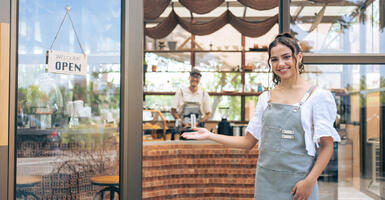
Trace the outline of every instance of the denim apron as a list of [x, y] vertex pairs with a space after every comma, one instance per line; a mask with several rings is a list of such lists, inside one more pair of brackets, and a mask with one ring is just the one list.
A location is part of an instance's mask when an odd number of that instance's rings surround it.
[[203, 93], [202, 97], [201, 102], [194, 102], [192, 101], [186, 100], [183, 94], [183, 90], [181, 88], [181, 92], [183, 103], [183, 105], [181, 110], [180, 113], [178, 113], [185, 123], [187, 123], [191, 124], [191, 114], [194, 114], [196, 117], [197, 122], [202, 116], [201, 109], [201, 103], [202, 101], [203, 103], [204, 93]]
[[[307, 154], [304, 136], [305, 133], [301, 121], [301, 107], [310, 95], [315, 86], [312, 86], [297, 105], [280, 104], [268, 102], [268, 106], [264, 111], [262, 118], [262, 129], [260, 142], [259, 155], [257, 165], [255, 185], [255, 200], [290, 200], [295, 196], [291, 192], [296, 183], [304, 179], [313, 167], [315, 158]], [[315, 183], [311, 194], [308, 199], [311, 200], [318, 200], [318, 184]]]

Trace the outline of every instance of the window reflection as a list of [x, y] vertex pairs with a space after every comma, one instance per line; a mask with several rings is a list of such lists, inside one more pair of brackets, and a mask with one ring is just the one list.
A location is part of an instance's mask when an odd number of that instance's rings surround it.
[[[383, 197], [380, 184], [384, 184], [382, 174], [384, 156], [381, 153], [382, 142], [381, 137], [384, 108], [382, 104], [384, 100], [383, 88], [384, 84], [385, 66], [381, 65], [306, 65], [303, 77], [325, 90], [330, 90], [335, 98], [337, 109], [337, 115], [335, 126], [341, 138], [341, 143], [334, 143], [334, 150], [331, 160], [319, 179], [319, 193], [320, 199], [338, 199], [348, 191], [349, 195], [362, 199], [371, 199]], [[221, 119], [220, 107], [230, 105], [231, 108], [227, 120], [239, 120], [240, 114], [236, 112], [241, 100], [238, 96], [210, 96], [212, 106], [216, 105], [218, 109], [213, 109], [213, 119], [217, 120]], [[149, 164], [150, 160], [162, 160], [166, 157], [152, 154], [145, 154], [144, 165], [145, 163], [143, 181], [146, 185], [143, 195], [150, 195], [148, 186], [155, 180], [150, 173], [154, 170], [162, 174], [162, 170], [156, 165]], [[180, 164], [178, 160], [179, 154], [173, 158], [177, 164], [177, 168], [187, 168], [192, 166], [184, 163], [193, 163], [195, 159], [203, 157], [210, 162], [215, 162], [218, 157], [205, 157], [196, 146], [199, 156], [188, 157], [182, 154]], [[250, 119], [258, 99], [256, 96], [247, 96], [245, 100], [245, 111], [246, 121]], [[167, 183], [179, 180], [190, 181], [192, 175], [178, 174], [177, 178], [173, 175], [163, 179], [169, 182], [157, 182], [157, 187], [170, 188]], [[161, 102], [155, 99], [161, 100], [165, 104], [171, 104], [172, 96], [163, 97], [151, 96], [146, 96], [146, 102]], [[185, 144], [181, 141], [171, 141], [175, 148], [186, 148]], [[144, 152], [148, 151], [154, 147], [147, 140], [144, 144]], [[198, 192], [191, 191], [191, 197], [197, 198]], [[195, 152], [192, 147], [188, 146], [190, 153]], [[248, 178], [253, 177], [254, 172], [248, 173]], [[168, 128], [172, 130], [173, 124], [168, 123]], [[202, 172], [199, 176], [204, 177], [209, 176]], [[207, 127], [215, 129], [215, 123]], [[196, 142], [203, 147], [206, 143]], [[254, 73], [248, 73], [251, 79]], [[144, 133], [145, 138], [151, 134]], [[243, 130], [236, 129], [236, 133]], [[224, 156], [220, 152], [217, 156]], [[178, 136], [173, 139], [178, 140]], [[175, 194], [176, 196], [185, 194]], [[201, 167], [197, 164], [196, 168]]]
[[369, 199], [374, 196], [381, 197], [381, 176], [382, 162], [380, 150], [381, 143], [380, 141], [382, 128], [381, 124], [383, 119], [380, 113], [383, 113], [382, 98], [382, 86], [383, 78], [381, 78], [384, 71], [382, 65], [342, 65], [338, 66], [318, 65], [305, 66], [305, 69], [317, 69], [320, 73], [307, 77], [321, 86], [331, 90], [335, 98], [337, 106], [337, 117], [335, 126], [341, 137], [341, 141], [335, 149], [337, 162], [333, 166], [333, 161], [330, 162], [329, 167], [323, 174], [332, 173], [333, 169], [337, 170], [338, 192], [349, 190], [356, 196]]
[[384, 13], [381, 8], [381, 0], [367, 1], [360, 0], [354, 1], [336, 1], [327, 3], [324, 1], [319, 1], [297, 0], [291, 2], [290, 11], [292, 18], [291, 30], [301, 42], [302, 47], [305, 52], [336, 53], [380, 53], [385, 51], [379, 43], [383, 40], [385, 36], [383, 31], [384, 25], [382, 20]]
[[[19, 3], [18, 68], [16, 150], [17, 160], [16, 198], [59, 199], [90, 199], [102, 196], [101, 191], [106, 188], [115, 195], [118, 191], [119, 157], [120, 85], [120, 13], [121, 5], [120, 1], [83, 1], [57, 2], [29, 1], [21, 0]], [[45, 51], [49, 49], [68, 5], [72, 7], [70, 13], [82, 44], [88, 56], [87, 76], [55, 74], [46, 72]], [[81, 52], [70, 23], [67, 18], [52, 49], [77, 53]]]

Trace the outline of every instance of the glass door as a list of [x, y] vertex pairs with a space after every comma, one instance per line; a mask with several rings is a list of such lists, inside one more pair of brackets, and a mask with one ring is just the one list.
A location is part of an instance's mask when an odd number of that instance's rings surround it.
[[[20, 0], [18, 13], [17, 76], [17, 113], [15, 143], [16, 169], [16, 199], [30, 198], [43, 199], [70, 199], [117, 198], [119, 193], [119, 153], [121, 80], [121, 1], [117, 0], [105, 1], [100, 0], [70, 1], [48, 1], [38, 0], [34, 1]], [[52, 73], [47, 71], [46, 56], [46, 51], [51, 49], [62, 52], [86, 54], [87, 58], [86, 73], [81, 75], [74, 73]], [[60, 63], [63, 69], [65, 65], [70, 72], [71, 66], [70, 61], [66, 60], [68, 64]]]

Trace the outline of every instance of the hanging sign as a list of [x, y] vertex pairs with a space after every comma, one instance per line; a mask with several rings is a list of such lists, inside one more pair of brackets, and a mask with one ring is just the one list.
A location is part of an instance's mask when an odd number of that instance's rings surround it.
[[[48, 72], [55, 73], [75, 75], [87, 75], [87, 57], [79, 39], [75, 26], [70, 15], [71, 8], [68, 6], [64, 9], [66, 9], [66, 13], [61, 23], [58, 31], [51, 45], [50, 50], [48, 50], [46, 55], [48, 67]], [[73, 30], [74, 30], [77, 41], [82, 52], [82, 54], [76, 53], [59, 51], [53, 50], [53, 46], [61, 30], [63, 24], [67, 16], [71, 22]]]
[[49, 50], [48, 52], [47, 50], [48, 58], [48, 72], [64, 74], [77, 75], [86, 75], [87, 73], [87, 57], [85, 54], [81, 54], [68, 52], [57, 51], [53, 50]]

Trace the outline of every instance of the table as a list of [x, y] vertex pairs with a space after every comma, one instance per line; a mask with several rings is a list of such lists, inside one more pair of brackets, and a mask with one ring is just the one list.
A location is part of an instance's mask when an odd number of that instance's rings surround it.
[[92, 184], [95, 185], [101, 186], [105, 186], [105, 188], [104, 188], [95, 194], [94, 198], [95, 200], [98, 195], [100, 198], [100, 200], [102, 200], [104, 196], [104, 192], [109, 191], [110, 195], [110, 200], [114, 200], [115, 196], [115, 192], [119, 194], [120, 193], [119, 186], [119, 176], [95, 176], [90, 179]]
[[17, 176], [16, 179], [16, 198], [23, 198], [23, 196], [25, 200], [30, 196], [34, 197], [37, 200], [39, 200], [39, 197], [35, 194], [33, 192], [25, 191], [25, 188], [30, 187], [32, 187], [42, 182], [42, 177], [40, 176]]
[[371, 145], [371, 180], [369, 184], [368, 183], [368, 188], [370, 188], [372, 186], [380, 186], [378, 185], [381, 183], [377, 182], [377, 160], [379, 163], [379, 159], [380, 160], [378, 156], [377, 151], [379, 151], [380, 146], [380, 142], [379, 138], [369, 138], [367, 141], [367, 143]]

